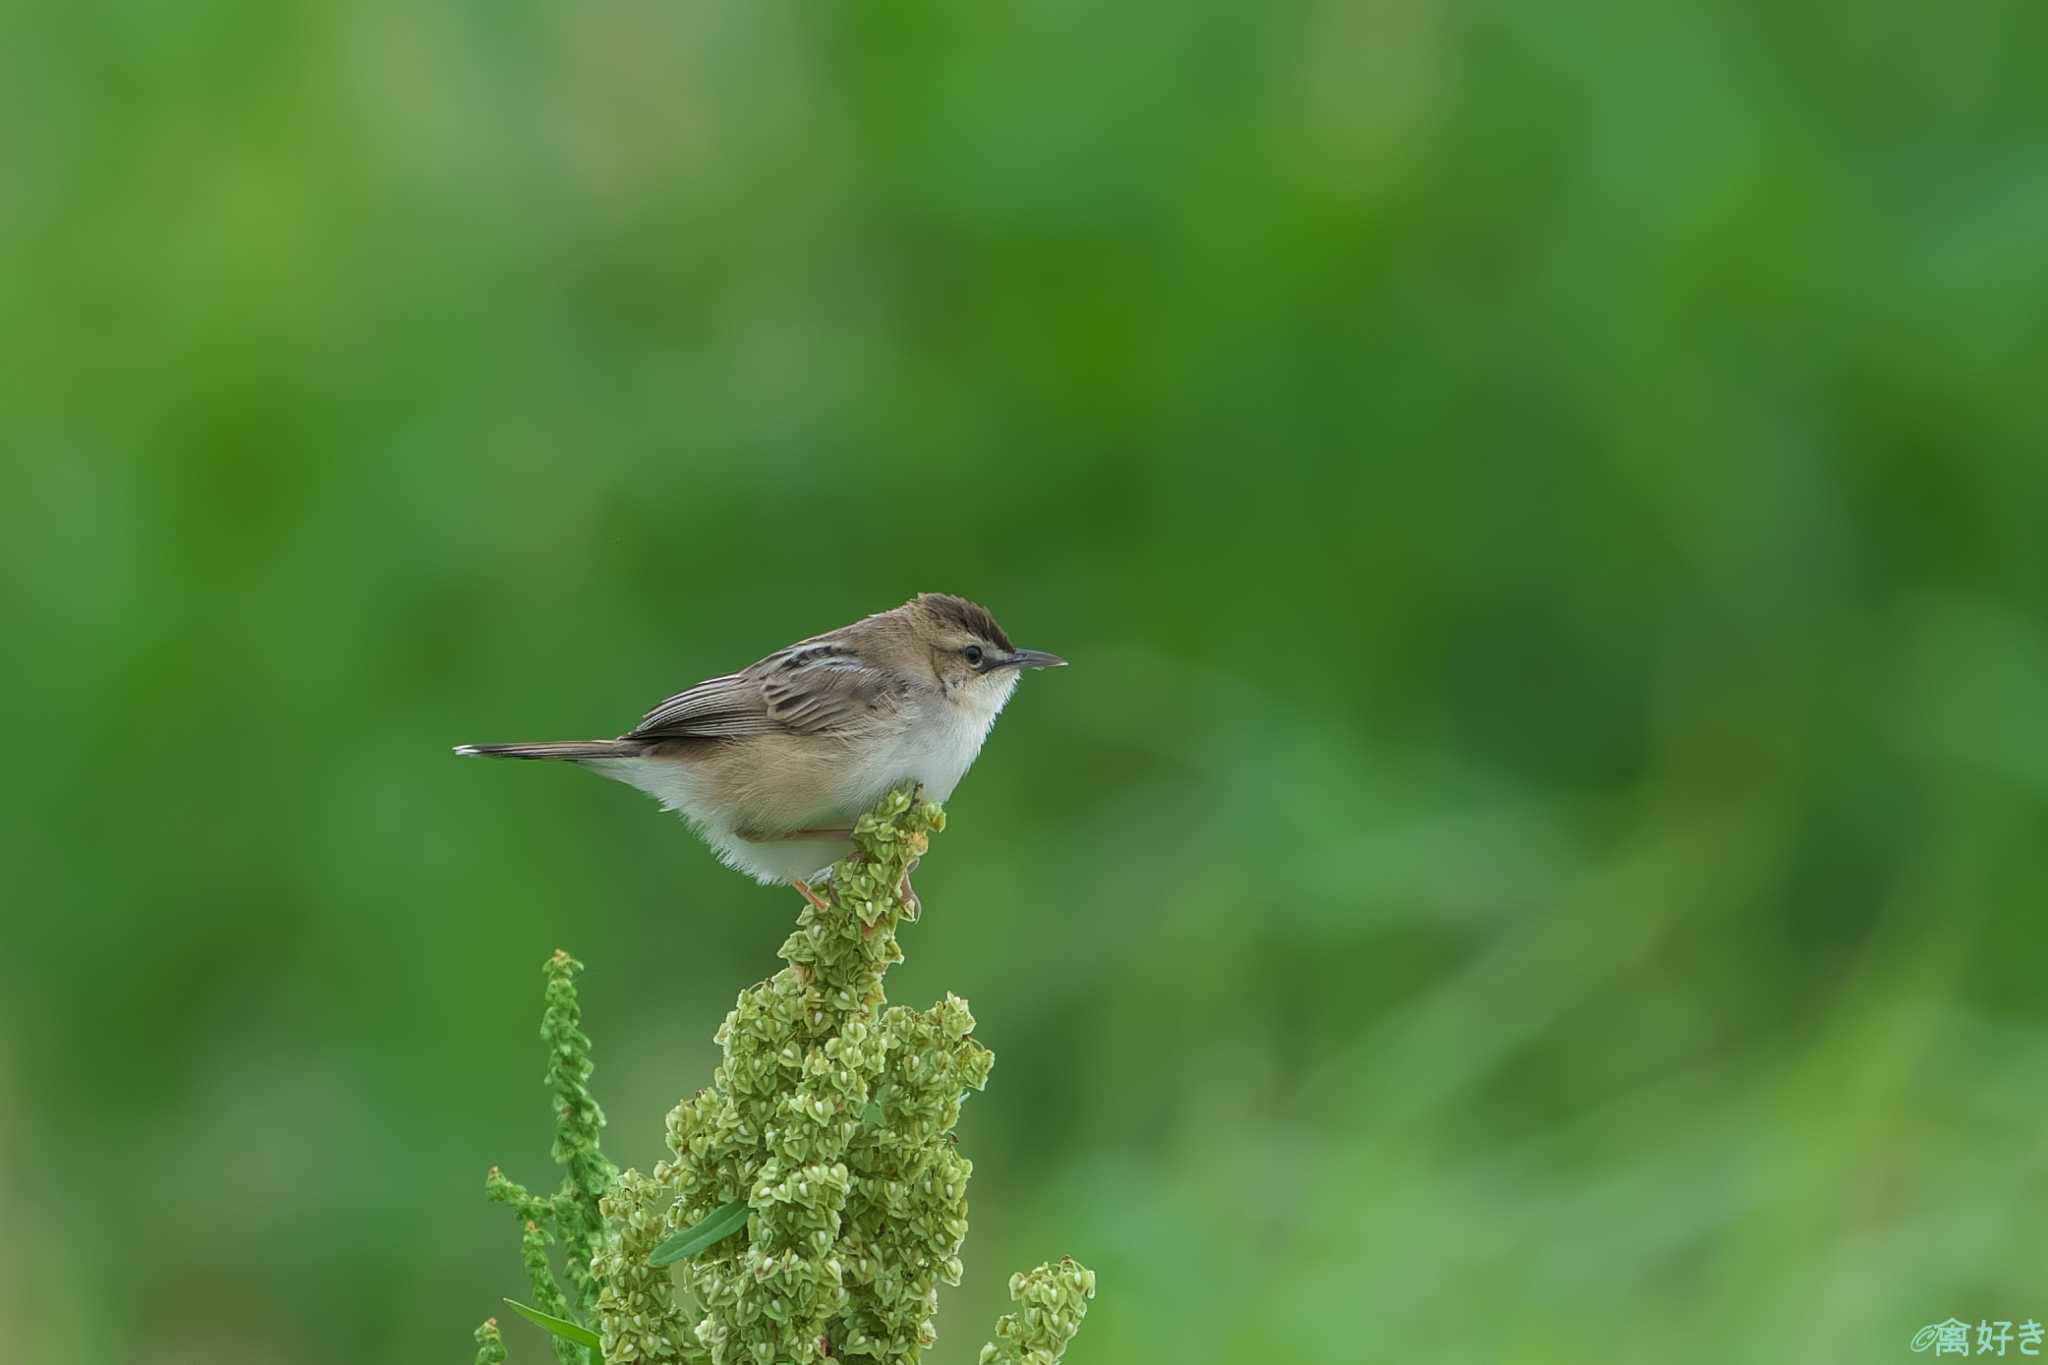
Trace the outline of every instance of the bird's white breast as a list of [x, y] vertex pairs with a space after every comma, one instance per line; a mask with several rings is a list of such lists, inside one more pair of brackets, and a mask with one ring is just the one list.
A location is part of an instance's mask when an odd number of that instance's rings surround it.
[[[922, 784], [929, 799], [946, 802], [973, 763], [1015, 685], [1014, 675], [1005, 686], [964, 698], [936, 694], [914, 701], [890, 730], [865, 737], [847, 749], [845, 766], [820, 809], [790, 811], [784, 829], [848, 827], [891, 789], [909, 781]], [[665, 759], [593, 759], [585, 765], [648, 792], [696, 827], [723, 861], [766, 882], [812, 876], [849, 849], [844, 841], [749, 839], [738, 834], [728, 811], [721, 809], [688, 763]]]
[[922, 700], [904, 715], [904, 722], [893, 737], [863, 754], [850, 774], [849, 802], [855, 814], [874, 804], [887, 790], [909, 780], [922, 783], [930, 800], [946, 802], [975, 760], [1001, 710], [1015, 686], [1014, 676], [1005, 687], [984, 698], [961, 701], [937, 695]]

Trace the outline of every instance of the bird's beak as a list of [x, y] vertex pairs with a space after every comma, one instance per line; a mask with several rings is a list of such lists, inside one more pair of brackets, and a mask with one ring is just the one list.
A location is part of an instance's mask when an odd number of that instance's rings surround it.
[[1067, 666], [1068, 661], [1061, 657], [1044, 651], [1026, 649], [1018, 651], [1010, 658], [1004, 661], [1003, 666], [1035, 669]]

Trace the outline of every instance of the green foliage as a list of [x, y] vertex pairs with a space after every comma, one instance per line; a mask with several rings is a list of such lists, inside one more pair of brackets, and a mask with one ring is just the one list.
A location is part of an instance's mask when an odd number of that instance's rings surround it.
[[[597, 1147], [602, 1115], [585, 1087], [592, 1068], [572, 977], [581, 965], [559, 951], [550, 960], [544, 1025], [558, 1117], [554, 1159], [567, 1170], [561, 1190], [538, 1198], [492, 1169], [486, 1189], [522, 1217], [522, 1254], [538, 1308], [507, 1302], [553, 1332], [561, 1365], [576, 1365], [577, 1342], [588, 1340], [551, 1272], [548, 1246], [560, 1239], [581, 1310], [596, 1315], [603, 1361], [773, 1365], [856, 1359], [914, 1365], [934, 1340], [938, 1285], [960, 1283], [971, 1163], [958, 1152], [953, 1134], [966, 1095], [985, 1086], [993, 1058], [971, 1035], [975, 1023], [965, 1001], [951, 994], [924, 1011], [887, 1005], [883, 976], [903, 956], [896, 929], [917, 914], [906, 880], [945, 816], [913, 791], [895, 791], [855, 825], [853, 853], [833, 867], [820, 905], [807, 905], [780, 951], [788, 966], [742, 994], [716, 1035], [724, 1054], [710, 1085], [675, 1107], [666, 1121], [671, 1156], [648, 1174], [615, 1171]], [[1094, 1289], [1094, 1273], [1066, 1259], [1012, 1279], [1011, 1294], [1024, 1311], [1004, 1317], [982, 1359], [1053, 1365], [1073, 1335]]]
[[1022, 1311], [1002, 1316], [996, 1325], [996, 1340], [983, 1347], [978, 1365], [1055, 1365], [1079, 1327], [1095, 1291], [1095, 1273], [1070, 1258], [1063, 1258], [1057, 1265], [1043, 1264], [1032, 1271], [1012, 1276], [1009, 1295]]
[[706, 1215], [703, 1219], [665, 1241], [648, 1257], [649, 1265], [664, 1266], [698, 1254], [745, 1227], [750, 1216], [750, 1207], [746, 1200], [736, 1199]]
[[[548, 1247], [559, 1241], [563, 1247], [564, 1273], [576, 1295], [575, 1307], [587, 1314], [595, 1311], [599, 1295], [591, 1264], [604, 1239], [601, 1202], [618, 1177], [615, 1169], [600, 1151], [600, 1131], [606, 1120], [586, 1085], [593, 1070], [590, 1039], [580, 1029], [581, 1010], [573, 981], [582, 964], [558, 948], [543, 965], [546, 1004], [540, 1033], [549, 1059], [545, 1079], [555, 1092], [556, 1136], [550, 1153], [565, 1175], [554, 1194], [538, 1197], [493, 1167], [486, 1174], [486, 1192], [492, 1200], [509, 1205], [521, 1221], [521, 1256], [537, 1312], [515, 1302], [513, 1306], [536, 1321], [546, 1319], [575, 1325], [572, 1306], [556, 1278]], [[575, 1338], [557, 1333], [552, 1344], [560, 1365], [585, 1365], [584, 1353]]]
[[694, 1316], [678, 1297], [670, 1269], [650, 1265], [650, 1255], [670, 1231], [665, 1217], [669, 1192], [654, 1179], [635, 1170], [626, 1171], [604, 1206], [608, 1226], [615, 1235], [595, 1265], [602, 1285], [598, 1306], [603, 1356], [607, 1362], [644, 1362], [648, 1365], [708, 1359], [693, 1330]]
[[473, 1335], [477, 1348], [474, 1365], [506, 1365], [507, 1355], [496, 1319], [488, 1319], [477, 1328]]
[[580, 1029], [581, 1013], [573, 978], [583, 965], [558, 948], [544, 967], [547, 979], [542, 1035], [548, 1046], [547, 1082], [555, 1089], [556, 1135], [550, 1156], [564, 1169], [562, 1184], [549, 1205], [563, 1245], [567, 1276], [583, 1309], [593, 1309], [598, 1291], [589, 1266], [602, 1241], [601, 1200], [609, 1193], [618, 1172], [600, 1151], [600, 1132], [606, 1119], [586, 1085], [593, 1069], [589, 1039]]
[[[833, 870], [825, 909], [807, 906], [780, 952], [790, 966], [743, 994], [717, 1035], [725, 1054], [710, 1087], [675, 1108], [667, 1129], [675, 1159], [656, 1168], [656, 1180], [677, 1191], [669, 1225], [686, 1228], [732, 1199], [746, 1199], [752, 1210], [746, 1244], [727, 1244], [683, 1268], [683, 1280], [705, 1309], [697, 1334], [716, 1362], [792, 1360], [801, 1365], [826, 1353], [914, 1361], [933, 1338], [937, 1283], [958, 1283], [970, 1165], [950, 1141], [964, 1094], [985, 1084], [992, 1056], [968, 1036], [974, 1024], [964, 1001], [952, 995], [925, 1013], [884, 1007], [883, 974], [902, 957], [895, 929], [908, 910], [899, 885], [944, 819], [938, 808], [897, 792], [857, 824], [855, 854]], [[862, 1122], [871, 1100], [883, 1109], [879, 1126]]]
[[507, 1297], [505, 1303], [524, 1318], [558, 1337], [574, 1343], [593, 1348], [599, 1345], [598, 1337], [594, 1332], [572, 1321], [544, 1312]]
[[[613, 1160], [652, 1166], [655, 1121], [717, 1061], [683, 1011], [761, 977], [796, 907], [736, 881], [640, 795], [579, 773], [466, 765], [448, 743], [615, 733], [661, 695], [928, 587], [964, 590], [1075, 668], [1025, 682], [950, 809], [910, 967], [970, 997], [1001, 1066], [962, 1124], [984, 1197], [1004, 1169], [1004, 1217], [976, 1208], [970, 1266], [927, 1361], [966, 1365], [1006, 1304], [1007, 1272], [1082, 1247], [1114, 1292], [1077, 1349], [1100, 1360], [1235, 1365], [1262, 1357], [1496, 1365], [1621, 1356], [1662, 1365], [1899, 1360], [1921, 1314], [2043, 1315], [2039, 1083], [2048, 1062], [2048, 706], [2048, 10], [2039, 1], [1761, 3], [793, 4], [27, 3], [0, 18], [0, 702], [10, 720], [0, 830], [9, 953], [0, 974], [0, 1166], [11, 1359], [37, 1364], [406, 1365], [456, 1354], [449, 1313], [515, 1295], [497, 1218], [442, 1218], [446, 1153], [503, 1160], [532, 1059], [500, 1022], [557, 941], [601, 972], [604, 1099]], [[553, 1189], [537, 1110], [529, 1181]], [[520, 1362], [553, 1361], [499, 1311]]]

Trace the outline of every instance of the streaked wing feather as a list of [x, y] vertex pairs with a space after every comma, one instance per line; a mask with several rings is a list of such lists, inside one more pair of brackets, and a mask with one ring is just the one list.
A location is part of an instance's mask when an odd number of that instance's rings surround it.
[[630, 738], [723, 738], [783, 732], [830, 734], [857, 727], [894, 699], [888, 674], [868, 666], [849, 651], [839, 647], [821, 647], [807, 643], [771, 655], [739, 673], [712, 679], [666, 700], [649, 712]]
[[770, 716], [757, 679], [744, 672], [710, 679], [660, 702], [627, 737], [642, 738], [737, 737], [770, 733], [780, 728]]
[[832, 668], [805, 671], [766, 681], [762, 687], [771, 716], [785, 728], [802, 733], [827, 734], [857, 727], [889, 697], [888, 678], [877, 670]]

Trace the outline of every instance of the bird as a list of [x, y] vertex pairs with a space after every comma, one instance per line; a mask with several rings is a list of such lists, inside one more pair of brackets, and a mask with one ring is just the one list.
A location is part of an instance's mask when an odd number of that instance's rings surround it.
[[[1059, 655], [1014, 646], [989, 609], [958, 595], [926, 592], [894, 608], [781, 648], [739, 671], [711, 678], [659, 702], [629, 731], [613, 739], [456, 745], [460, 756], [569, 762], [646, 792], [692, 827], [723, 863], [767, 885], [789, 884], [820, 909], [826, 904], [811, 884], [851, 848], [852, 823], [893, 787], [920, 783], [929, 799], [946, 802], [974, 761], [1024, 671], [1067, 666]], [[914, 913], [917, 902], [906, 878], [901, 891]]]

